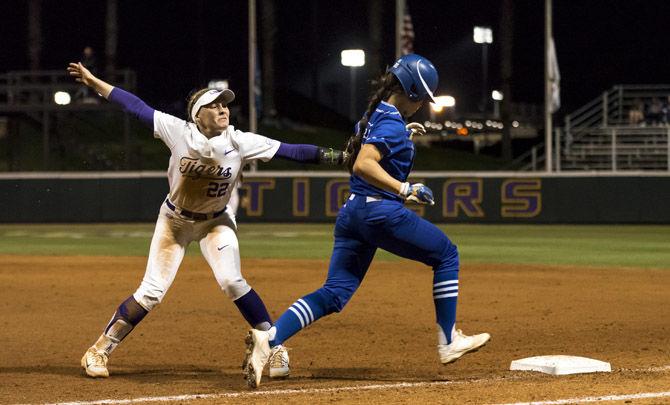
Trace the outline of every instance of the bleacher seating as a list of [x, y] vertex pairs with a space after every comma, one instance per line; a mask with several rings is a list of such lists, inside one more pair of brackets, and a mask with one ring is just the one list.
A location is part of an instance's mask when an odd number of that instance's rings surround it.
[[560, 142], [557, 153], [560, 157], [556, 167], [560, 170], [596, 170], [600, 171], [645, 170], [670, 170], [670, 150], [669, 141], [670, 129], [665, 116], [657, 116], [636, 122], [631, 120], [630, 111], [637, 105], [649, 105], [655, 100], [667, 100], [670, 93], [670, 86], [663, 85], [643, 86], [624, 85], [614, 87], [580, 109], [565, 117], [565, 127], [558, 131]]

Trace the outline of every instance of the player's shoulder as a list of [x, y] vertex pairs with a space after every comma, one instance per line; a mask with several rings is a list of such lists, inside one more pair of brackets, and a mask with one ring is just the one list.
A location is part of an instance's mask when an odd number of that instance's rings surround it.
[[247, 131], [243, 131], [231, 125], [226, 129], [226, 133], [235, 148], [240, 149], [249, 148], [257, 142], [257, 138], [262, 135]]
[[375, 120], [371, 120], [369, 124], [368, 135], [381, 135], [387, 137], [397, 136], [404, 135], [405, 129], [405, 124], [402, 118], [398, 118], [390, 116], [385, 116]]
[[225, 135], [232, 141], [236, 143], [239, 142], [243, 142], [246, 133], [244, 131], [237, 129], [232, 125], [229, 125], [225, 131]]
[[404, 120], [401, 114], [397, 108], [391, 104], [386, 102], [382, 101], [376, 107], [371, 117], [370, 122], [377, 124], [396, 125], [404, 125]]
[[374, 114], [381, 118], [398, 118], [402, 120], [402, 117], [398, 109], [393, 105], [385, 101], [382, 101], [375, 107]]
[[188, 128], [189, 124], [188, 122], [182, 119], [170, 114], [155, 110], [154, 113], [154, 121], [160, 123], [174, 127], [181, 127]]

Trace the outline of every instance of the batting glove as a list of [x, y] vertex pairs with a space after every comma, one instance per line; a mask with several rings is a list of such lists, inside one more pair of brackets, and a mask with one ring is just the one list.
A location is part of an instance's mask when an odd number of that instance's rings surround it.
[[417, 183], [411, 184], [407, 182], [402, 183], [399, 195], [407, 201], [411, 201], [418, 204], [427, 205], [434, 205], [434, 199], [432, 190], [428, 187], [421, 183]]
[[425, 128], [422, 124], [415, 122], [413, 122], [406, 125], [406, 130], [410, 131], [409, 139], [412, 140], [413, 136], [416, 135], [421, 136], [426, 134], [426, 132]]
[[319, 157], [319, 164], [341, 165], [346, 158], [348, 154], [344, 151], [338, 150], [332, 148], [328, 148], [318, 147]]

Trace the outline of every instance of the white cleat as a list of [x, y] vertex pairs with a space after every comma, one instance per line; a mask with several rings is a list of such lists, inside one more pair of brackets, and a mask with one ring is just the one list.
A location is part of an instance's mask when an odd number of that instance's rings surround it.
[[105, 352], [99, 351], [92, 347], [91, 347], [85, 353], [81, 360], [81, 365], [84, 369], [87, 375], [91, 377], [98, 378], [107, 378], [109, 374], [107, 367], [108, 356]]
[[247, 353], [246, 359], [246, 367], [243, 371], [247, 384], [251, 388], [257, 388], [260, 384], [264, 367], [267, 363], [270, 355], [269, 334], [267, 331], [262, 331], [251, 328], [245, 340]]
[[471, 336], [464, 335], [461, 330], [455, 330], [452, 337], [452, 343], [447, 345], [438, 345], [438, 351], [441, 363], [444, 364], [452, 363], [467, 353], [474, 352], [486, 344], [490, 339], [490, 334], [484, 333]]
[[269, 374], [270, 378], [284, 378], [288, 377], [290, 372], [289, 363], [289, 358], [288, 351], [283, 345], [278, 345], [272, 348], [269, 359]]

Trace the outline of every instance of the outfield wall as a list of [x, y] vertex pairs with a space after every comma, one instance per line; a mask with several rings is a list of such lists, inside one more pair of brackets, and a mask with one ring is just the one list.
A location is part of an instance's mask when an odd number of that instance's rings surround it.
[[[417, 213], [433, 222], [496, 223], [670, 223], [670, 173], [593, 173], [549, 174], [504, 172], [416, 172], [411, 180], [426, 183], [435, 192], [436, 206], [413, 206]], [[164, 172], [133, 172], [65, 173], [0, 173], [0, 223], [153, 222], [169, 188]], [[333, 222], [339, 208], [349, 195], [348, 176], [343, 172], [260, 172], [247, 174], [241, 190], [246, 202], [238, 211], [238, 220], [242, 222]]]

